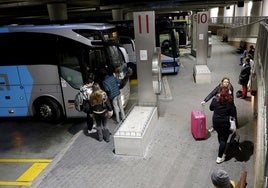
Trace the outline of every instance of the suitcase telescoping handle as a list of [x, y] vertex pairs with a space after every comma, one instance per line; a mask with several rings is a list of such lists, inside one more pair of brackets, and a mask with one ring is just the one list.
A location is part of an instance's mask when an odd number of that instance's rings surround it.
[[205, 105], [202, 105], [201, 103], [201, 110], [205, 115]]

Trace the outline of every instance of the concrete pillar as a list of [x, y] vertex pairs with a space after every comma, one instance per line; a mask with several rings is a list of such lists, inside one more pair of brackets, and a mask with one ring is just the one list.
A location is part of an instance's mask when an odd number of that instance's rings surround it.
[[243, 7], [238, 7], [236, 4], [235, 9], [235, 17], [241, 16], [245, 16], [246, 11], [245, 10], [245, 6]]
[[133, 12], [129, 12], [124, 15], [124, 20], [133, 20]]
[[247, 16], [250, 16], [249, 3], [250, 2], [245, 2], [244, 4], [244, 8], [245, 14], [243, 15]]
[[123, 13], [122, 9], [113, 9], [112, 11], [112, 15], [113, 21], [119, 21], [123, 20]]
[[254, 2], [256, 1], [252, 1], [252, 6], [250, 12], [250, 16], [249, 14], [250, 18], [250, 23], [256, 21], [255, 17], [257, 17], [261, 16], [262, 4], [262, 2], [260, 1]]
[[192, 38], [191, 29], [192, 31], [191, 26], [192, 25], [190, 16], [185, 16], [185, 19], [187, 22], [186, 30], [187, 34], [187, 43], [188, 45], [188, 41]]
[[211, 73], [207, 65], [208, 49], [208, 25], [209, 13], [207, 12], [199, 12], [197, 13], [196, 22], [196, 65], [194, 66], [193, 73], [195, 80], [196, 83], [210, 83], [211, 81]]
[[223, 17], [224, 15], [224, 7], [219, 7], [218, 12], [218, 17]]
[[155, 50], [156, 45], [155, 36], [155, 15], [154, 11], [146, 11], [142, 12], [134, 12], [134, 22], [135, 40], [136, 62], [137, 66], [138, 88], [138, 98], [140, 106], [157, 106], [157, 98], [154, 92], [153, 87], [152, 80], [152, 66], [153, 54]]
[[226, 19], [225, 18], [224, 23], [228, 24], [232, 24], [233, 23], [234, 11], [235, 7], [234, 9], [234, 5], [228, 5], [228, 10], [226, 5], [226, 8], [225, 6], [224, 13], [224, 17], [228, 17], [228, 19]]
[[196, 57], [196, 29], [197, 25], [196, 27], [197, 23], [197, 12], [193, 12], [193, 14], [191, 16], [191, 37], [192, 35], [191, 40], [191, 54]]
[[196, 40], [197, 44], [196, 55], [197, 64], [205, 65], [207, 64], [207, 60], [208, 36], [208, 22], [209, 16], [208, 12], [198, 12], [197, 15], [196, 28], [197, 26], [196, 35]]
[[268, 0], [263, 0], [262, 9], [262, 15], [260, 16], [268, 16], [268, 7], [267, 9], [268, 5]]
[[[224, 12], [224, 17], [233, 17], [234, 9], [234, 5], [229, 5], [225, 7]], [[227, 8], [228, 6], [228, 10]]]
[[64, 21], [68, 19], [67, 16], [67, 5], [64, 3], [54, 3], [50, 4], [47, 4], [48, 13], [49, 15], [50, 21]]
[[250, 14], [250, 16], [261, 16], [261, 14], [262, 2], [260, 1], [252, 1], [252, 6]]

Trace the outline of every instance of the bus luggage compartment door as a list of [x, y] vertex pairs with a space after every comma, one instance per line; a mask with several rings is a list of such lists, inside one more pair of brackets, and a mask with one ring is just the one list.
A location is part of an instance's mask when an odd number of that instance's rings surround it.
[[2, 66], [0, 69], [0, 102], [1, 100], [0, 109], [0, 117], [19, 116], [26, 116], [28, 113], [28, 107], [24, 89], [23, 85], [21, 83], [18, 71], [18, 67], [16, 66]]

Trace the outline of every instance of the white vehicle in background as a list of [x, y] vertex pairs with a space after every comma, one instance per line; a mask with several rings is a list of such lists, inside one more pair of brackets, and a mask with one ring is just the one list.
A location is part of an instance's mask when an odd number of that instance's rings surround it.
[[[177, 30], [173, 27], [173, 23], [169, 20], [165, 19], [161, 20], [162, 19], [156, 19], [155, 24], [155, 33], [156, 47], [160, 47], [161, 51], [162, 73], [165, 74], [175, 74], [179, 72], [180, 66], [180, 60], [179, 55], [180, 57], [179, 44], [179, 34]], [[128, 20], [126, 21], [120, 21], [112, 23], [117, 26], [118, 33], [119, 43], [123, 45], [126, 50], [127, 50], [130, 61], [128, 66], [132, 68], [135, 73], [136, 65], [135, 46], [134, 29], [133, 20]]]

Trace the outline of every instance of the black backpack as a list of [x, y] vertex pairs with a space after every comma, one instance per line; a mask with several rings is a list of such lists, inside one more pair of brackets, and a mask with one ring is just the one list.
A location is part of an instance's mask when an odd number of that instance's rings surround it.
[[238, 98], [242, 97], [242, 91], [240, 90], [239, 89], [236, 93], [236, 97]]

